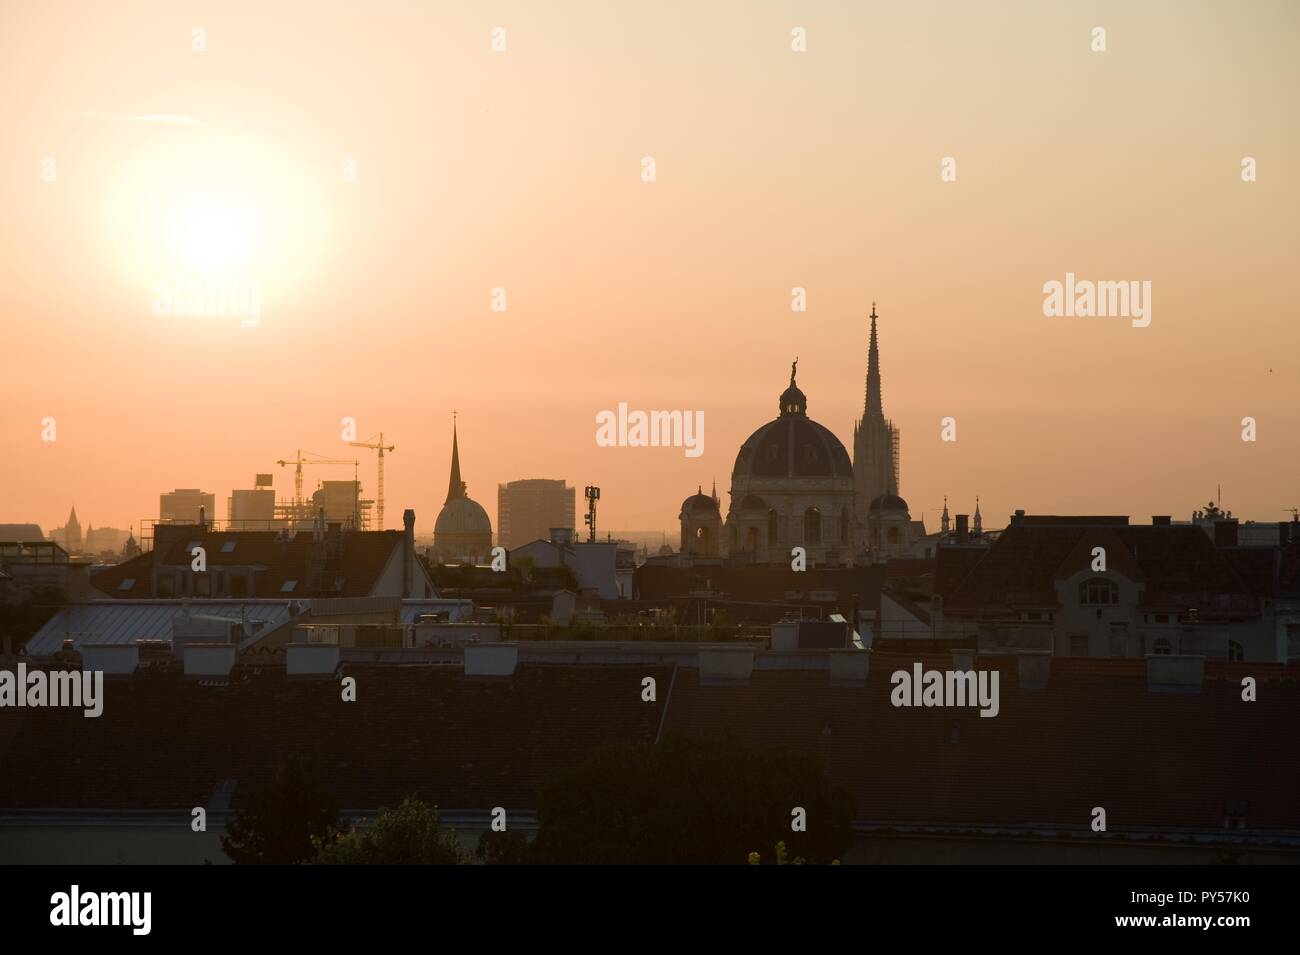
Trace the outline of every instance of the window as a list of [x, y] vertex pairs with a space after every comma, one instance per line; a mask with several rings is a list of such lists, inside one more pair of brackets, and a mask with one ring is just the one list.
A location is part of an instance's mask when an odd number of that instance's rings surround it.
[[821, 544], [821, 515], [819, 510], [813, 506], [805, 510], [804, 521], [804, 541], [809, 544]]
[[237, 541], [227, 541], [223, 543], [221, 550], [222, 553], [232, 553], [236, 547]]
[[752, 552], [757, 552], [759, 545], [759, 533], [757, 528], [750, 527], [746, 533], [746, 549]]
[[849, 539], [850, 525], [850, 516], [847, 508], [843, 508], [841, 513], [840, 528], [840, 539], [841, 543], [848, 543]]
[[1092, 578], [1079, 583], [1079, 602], [1085, 605], [1118, 604], [1118, 588], [1116, 584], [1103, 578]]
[[1152, 652], [1156, 655], [1170, 655], [1172, 652], [1172, 645], [1168, 639], [1162, 637], [1156, 639], [1153, 644]]
[[294, 591], [298, 581], [295, 579], [284, 581], [280, 589], [281, 594]]
[[887, 532], [888, 543], [895, 546], [899, 540], [899, 532], [897, 527], [890, 527]]
[[1244, 646], [1240, 643], [1233, 640], [1228, 640], [1228, 659], [1235, 662], [1244, 661], [1245, 657]]
[[242, 597], [246, 596], [246, 578], [241, 575], [232, 575], [230, 579], [230, 592], [232, 597]]
[[1157, 614], [1155, 617], [1155, 622], [1158, 624], [1167, 624], [1169, 621], [1169, 614]]
[[772, 546], [776, 545], [778, 541], [779, 521], [778, 515], [776, 509], [769, 509], [768, 514], [768, 525], [767, 529], [768, 539], [768, 545]]
[[1078, 634], [1070, 636], [1070, 656], [1075, 657], [1085, 657], [1089, 656], [1089, 639], [1087, 635], [1081, 635]]
[[814, 444], [803, 444], [802, 453], [804, 462], [813, 463], [818, 460], [817, 450]]
[[130, 590], [134, 587], [136, 580], [135, 578], [125, 578], [120, 583], [118, 589], [121, 591], [126, 591]]

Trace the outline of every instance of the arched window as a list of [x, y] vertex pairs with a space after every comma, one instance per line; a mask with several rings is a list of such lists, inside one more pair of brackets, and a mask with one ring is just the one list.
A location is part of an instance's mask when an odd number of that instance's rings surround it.
[[1115, 583], [1104, 578], [1091, 578], [1079, 583], [1079, 603], [1086, 605], [1109, 605], [1118, 603], [1118, 588]]
[[840, 526], [840, 539], [841, 543], [848, 543], [850, 531], [850, 517], [848, 508], [843, 508], [841, 513]]
[[768, 538], [768, 546], [775, 546], [779, 541], [779, 519], [776, 509], [769, 509], [768, 514], [767, 532]]
[[810, 507], [804, 513], [804, 542], [808, 544], [821, 544], [821, 513], [816, 507]]
[[751, 527], [746, 531], [746, 549], [751, 552], [757, 552], [759, 545], [759, 532], [757, 528]]
[[1168, 639], [1162, 637], [1155, 640], [1153, 646], [1153, 654], [1160, 655], [1170, 655], [1172, 652], [1172, 645]]
[[890, 545], [896, 545], [899, 541], [899, 532], [897, 527], [890, 527], [887, 532], [887, 540]]
[[1234, 640], [1228, 640], [1228, 659], [1231, 661], [1244, 661], [1245, 657], [1244, 646], [1240, 643]]

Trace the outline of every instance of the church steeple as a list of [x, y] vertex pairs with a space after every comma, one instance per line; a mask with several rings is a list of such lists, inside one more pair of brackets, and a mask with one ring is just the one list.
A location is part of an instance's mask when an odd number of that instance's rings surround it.
[[458, 442], [455, 415], [453, 411], [453, 445], [448, 492], [444, 505], [455, 499], [465, 497], [465, 485], [461, 478], [458, 451]]
[[865, 416], [879, 415], [883, 414], [882, 404], [879, 353], [876, 322], [877, 318], [875, 301], [872, 304], [868, 367], [866, 386], [865, 411]]
[[977, 537], [982, 534], [982, 520], [979, 503], [979, 498], [977, 494], [976, 501], [976, 506], [973, 521], [973, 532]]
[[941, 518], [941, 532], [946, 535], [950, 529], [950, 519], [947, 499], [945, 494], [944, 499], [944, 506]]

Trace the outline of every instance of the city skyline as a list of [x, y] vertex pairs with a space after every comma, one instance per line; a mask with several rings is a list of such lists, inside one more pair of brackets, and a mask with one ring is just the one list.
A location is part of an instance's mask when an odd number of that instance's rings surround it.
[[[886, 13], [845, 4], [792, 12], [732, 5], [594, 11], [569, 3], [542, 17], [517, 4], [495, 14], [510, 26], [505, 52], [494, 52], [489, 16], [455, 9], [402, 21], [382, 10], [310, 21], [315, 47], [347, 41], [360, 51], [343, 66], [302, 47], [293, 18], [248, 29], [247, 7], [220, 14], [161, 6], [127, 26], [107, 12], [77, 11], [86, 29], [66, 35], [56, 18], [13, 7], [0, 42], [0, 151], [9, 397], [1, 421], [0, 519], [58, 526], [73, 503], [98, 523], [124, 528], [152, 514], [160, 490], [198, 485], [222, 498], [298, 448], [360, 461], [363, 487], [374, 492], [374, 460], [339, 440], [341, 418], [355, 417], [360, 438], [382, 431], [398, 448], [387, 460], [387, 527], [409, 506], [426, 534], [442, 500], [453, 409], [460, 410], [466, 479], [497, 524], [492, 485], [539, 475], [603, 487], [602, 526], [672, 531], [679, 502], [699, 485], [728, 484], [733, 455], [797, 355], [815, 416], [847, 444], [860, 409], [870, 303], [878, 302], [889, 415], [902, 432], [908, 502], [932, 527], [944, 498], [967, 510], [978, 494], [991, 527], [1014, 511], [1186, 515], [1217, 493], [1243, 519], [1280, 520], [1296, 505], [1300, 381], [1287, 278], [1300, 201], [1286, 158], [1298, 147], [1296, 124], [1275, 121], [1295, 108], [1294, 6], [1262, 4], [1248, 22], [1208, 4], [1178, 5], [1179, 31], [1167, 30], [1170, 6], [1041, 9], [1031, 4]], [[174, 281], [180, 262], [263, 283], [258, 320], [154, 315], [158, 284]], [[595, 416], [619, 405], [704, 411], [706, 452], [598, 446]], [[1152, 282], [1153, 321], [1045, 317], [1043, 286], [1066, 277]], [[188, 216], [178, 236], [155, 233], [168, 197]], [[1106, 52], [1088, 49], [1092, 18], [1109, 29]], [[789, 50], [794, 20], [807, 30], [807, 52]], [[1259, 423], [1256, 442], [1241, 441], [1243, 417]], [[1257, 181], [1242, 181], [1243, 156], [1258, 161]], [[957, 442], [939, 439], [947, 416], [957, 419]], [[57, 421], [57, 442], [41, 441], [45, 418]], [[806, 312], [791, 311], [793, 289], [805, 289]], [[644, 158], [655, 159], [656, 181], [642, 180]], [[295, 72], [275, 66], [292, 48]]]

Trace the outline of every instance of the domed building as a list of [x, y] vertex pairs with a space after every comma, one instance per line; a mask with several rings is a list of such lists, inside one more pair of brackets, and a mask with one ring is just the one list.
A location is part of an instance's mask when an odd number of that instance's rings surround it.
[[702, 485], [696, 493], [683, 502], [679, 516], [681, 531], [681, 554], [702, 557], [722, 557], [724, 529], [715, 487], [712, 496], [702, 494]]
[[447, 498], [437, 517], [434, 532], [433, 559], [442, 564], [485, 563], [490, 557], [492, 546], [492, 531], [490, 521], [484, 508], [467, 495], [467, 486], [460, 476], [457, 430], [454, 422], [451, 468]]
[[837, 437], [827, 428], [808, 417], [806, 397], [796, 384], [797, 359], [792, 366], [789, 385], [779, 398], [779, 416], [756, 430], [740, 447], [732, 473], [731, 501], [726, 520], [727, 550], [730, 557], [765, 562], [789, 562], [793, 546], [803, 546], [811, 563], [846, 563], [854, 554], [854, 477], [849, 455]]

